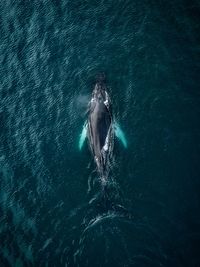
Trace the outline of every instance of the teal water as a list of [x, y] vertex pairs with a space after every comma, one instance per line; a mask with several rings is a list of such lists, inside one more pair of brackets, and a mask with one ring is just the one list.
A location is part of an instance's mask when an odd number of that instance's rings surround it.
[[[94, 0], [61, 0], [17, 1], [1, 0], [0, 5], [0, 189], [0, 266], [48, 266], [113, 267], [200, 266], [199, 248], [200, 244], [200, 164], [200, 127], [199, 123], [200, 113], [199, 71], [200, 57], [200, 1], [176, 0], [172, 1]], [[93, 160], [86, 145], [79, 152], [78, 141], [85, 119], [86, 108], [94, 83], [96, 74], [103, 70], [106, 75], [115, 117], [125, 133], [128, 145], [127, 150], [116, 140], [115, 144], [113, 168], [110, 175], [107, 196], [103, 196]]]

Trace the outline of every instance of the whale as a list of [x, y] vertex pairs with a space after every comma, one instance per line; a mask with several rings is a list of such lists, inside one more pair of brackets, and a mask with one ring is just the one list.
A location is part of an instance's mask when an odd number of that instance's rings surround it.
[[127, 141], [124, 133], [119, 125], [114, 118], [112, 109], [112, 105], [110, 97], [108, 93], [108, 89], [106, 85], [105, 78], [101, 76], [97, 81], [92, 92], [91, 98], [88, 105], [88, 112], [87, 110], [88, 117], [83, 126], [79, 141], [79, 150], [81, 150], [86, 139], [88, 139], [88, 143], [95, 162], [97, 167], [98, 172], [101, 180], [104, 184], [108, 180], [108, 176], [110, 169], [113, 156], [113, 153], [115, 136], [120, 140], [125, 148], [127, 148]]

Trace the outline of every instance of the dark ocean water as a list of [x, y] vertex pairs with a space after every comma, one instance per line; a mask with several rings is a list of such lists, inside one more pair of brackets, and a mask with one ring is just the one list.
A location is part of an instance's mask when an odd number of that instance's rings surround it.
[[[182, 0], [166, 1], [62, 0], [0, 0], [0, 186], [0, 267], [44, 266], [133, 267], [174, 267], [200, 267], [200, 123], [200, 2]], [[92, 158], [86, 145], [82, 152], [78, 152], [78, 140], [85, 118], [86, 107], [93, 87], [96, 75], [100, 70], [105, 72], [115, 115], [126, 135], [129, 147], [125, 150], [119, 142], [115, 142], [114, 162], [109, 182], [109, 189], [105, 200], [102, 195], [101, 188]]]

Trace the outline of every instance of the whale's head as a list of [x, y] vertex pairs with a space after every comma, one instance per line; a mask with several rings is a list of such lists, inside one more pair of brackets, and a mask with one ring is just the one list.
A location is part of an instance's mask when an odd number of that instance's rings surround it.
[[95, 101], [97, 103], [102, 103], [106, 101], [107, 99], [106, 85], [105, 84], [101, 82], [97, 82], [95, 85], [94, 89], [92, 93], [92, 97], [93, 101]]
[[96, 83], [92, 94], [92, 98], [97, 102], [100, 102], [104, 101], [104, 97], [105, 91], [104, 87], [99, 83]]

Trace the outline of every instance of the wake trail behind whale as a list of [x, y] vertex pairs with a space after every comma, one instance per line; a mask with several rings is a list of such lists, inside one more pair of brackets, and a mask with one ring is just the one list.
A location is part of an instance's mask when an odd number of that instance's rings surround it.
[[[106, 180], [106, 181], [101, 182], [103, 181], [99, 177], [95, 179], [98, 184], [96, 189], [92, 188], [90, 188], [90, 192], [91, 193], [89, 201], [90, 206], [93, 210], [95, 215], [93, 216], [96, 217], [98, 213], [98, 215], [106, 214], [111, 212], [120, 216], [126, 217], [128, 218], [133, 217], [131, 213], [128, 209], [125, 204], [125, 199], [122, 191], [120, 187], [110, 174], [109, 178], [108, 176]], [[93, 190], [94, 190], [92, 193], [91, 192]]]

